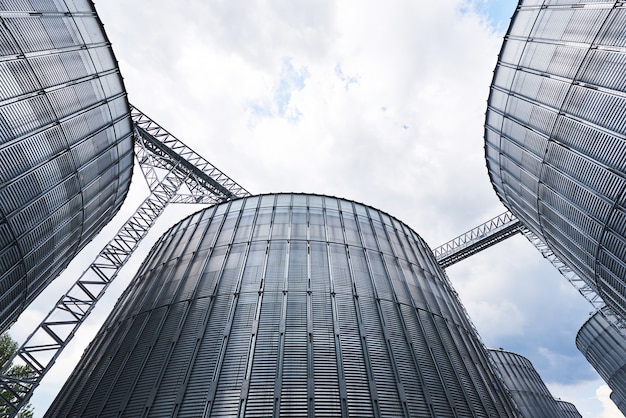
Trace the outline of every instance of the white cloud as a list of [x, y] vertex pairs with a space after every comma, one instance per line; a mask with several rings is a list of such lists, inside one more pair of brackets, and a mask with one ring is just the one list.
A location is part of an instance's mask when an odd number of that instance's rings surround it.
[[554, 394], [558, 393], [561, 399], [572, 403], [576, 405], [579, 411], [584, 418], [623, 418], [624, 416], [610, 399], [611, 389], [599, 378], [588, 382], [568, 385], [549, 383], [547, 384], [551, 392]]
[[602, 410], [598, 418], [623, 418], [624, 415], [621, 413], [614, 403], [610, 398], [611, 390], [607, 385], [601, 385], [596, 391], [597, 398], [601, 400], [602, 406]]
[[471, 315], [472, 320], [477, 324], [481, 324], [480, 331], [482, 337], [488, 340], [492, 339], [495, 333], [500, 337], [509, 336], [520, 336], [524, 334], [524, 327], [527, 321], [521, 309], [509, 300], [493, 301], [470, 300], [466, 306]]

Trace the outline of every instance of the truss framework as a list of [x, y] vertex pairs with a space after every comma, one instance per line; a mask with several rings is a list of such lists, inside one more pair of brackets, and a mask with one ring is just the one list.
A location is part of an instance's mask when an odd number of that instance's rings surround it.
[[574, 271], [563, 263], [553, 251], [538, 237], [522, 224], [512, 213], [507, 211], [434, 249], [433, 251], [440, 266], [444, 269], [466, 258], [518, 233], [522, 233], [535, 247], [572, 285], [593, 307], [597, 311], [601, 311], [608, 321], [616, 327], [626, 339], [626, 320], [619, 314], [614, 312], [604, 301], [593, 286], [584, 280]]
[[523, 227], [522, 232], [524, 235], [537, 249], [572, 285], [586, 300], [590, 302], [594, 309], [601, 312], [609, 322], [615, 326], [622, 335], [626, 338], [626, 320], [607, 305], [601, 297], [591, 285], [584, 280], [574, 271], [563, 263], [546, 244], [527, 228]]
[[[137, 109], [131, 106], [131, 115], [134, 127], [135, 157], [151, 192], [107, 245], [102, 249], [93, 262], [61, 298], [49, 313], [0, 371], [0, 404], [6, 405], [9, 411], [0, 416], [15, 416], [28, 401], [36, 388], [64, 349], [131, 256], [156, 220], [169, 203], [193, 203], [214, 204], [228, 200], [249, 195], [247, 191]], [[13, 364], [28, 366], [31, 372], [28, 378], [9, 375], [8, 371]]]
[[512, 213], [508, 211], [497, 216], [461, 235], [449, 241], [434, 249], [433, 252], [438, 262], [442, 268], [446, 268], [464, 259], [520, 232], [521, 232], [521, 223]]

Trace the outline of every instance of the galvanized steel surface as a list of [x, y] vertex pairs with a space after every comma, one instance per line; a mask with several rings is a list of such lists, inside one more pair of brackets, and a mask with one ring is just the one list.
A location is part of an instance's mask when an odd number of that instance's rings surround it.
[[557, 256], [593, 287], [610, 308], [624, 317], [626, 306], [626, 40], [624, 33], [626, 10], [619, 1], [579, 1], [574, 7], [562, 2], [521, 1], [500, 54], [491, 89], [486, 120], [485, 149], [489, 176], [499, 197], [518, 219], [552, 249]]
[[42, 2], [37, 6], [31, 6], [31, 2], [3, 2], [0, 6], [0, 70], [2, 77], [0, 88], [0, 331], [5, 331], [17, 316], [68, 263], [75, 254], [94, 237], [119, 209], [126, 195], [131, 179], [133, 158], [130, 117], [126, 95], [116, 62], [91, 2]]
[[[160, 126], [134, 107], [131, 112], [134, 124], [135, 156], [150, 190], [149, 195], [122, 226], [111, 240], [98, 254], [92, 263], [78, 278], [5, 364], [0, 369], [0, 393], [12, 393], [10, 399], [0, 399], [0, 404], [6, 403], [14, 413], [27, 404], [36, 389], [92, 311], [155, 222], [169, 204], [175, 202], [185, 202], [214, 204], [250, 195], [247, 191]], [[12, 376], [10, 370], [14, 365], [27, 366], [31, 372], [28, 376]], [[155, 174], [158, 168], [161, 175]]]
[[499, 349], [490, 349], [489, 352], [499, 370], [504, 382], [517, 406], [520, 410], [523, 418], [562, 418], [561, 409], [536, 370], [530, 361], [526, 358], [518, 354]]
[[576, 346], [612, 390], [615, 395], [612, 398], [616, 404], [622, 409], [624, 409], [623, 401], [615, 402], [615, 400], [622, 400], [626, 399], [626, 339], [623, 334], [619, 332], [617, 328], [608, 322], [601, 312], [595, 312], [581, 328], [576, 337]]
[[363, 204], [317, 195], [281, 194], [240, 199], [204, 210], [180, 222], [161, 238], [51, 407], [47, 416], [137, 415], [156, 416], [420, 416], [514, 416], [511, 402], [492, 370], [486, 352], [449, 283], [422, 239], [400, 221]]
[[583, 418], [582, 416], [574, 404], [564, 401], [560, 400], [556, 400], [558, 406], [561, 413], [561, 418]]

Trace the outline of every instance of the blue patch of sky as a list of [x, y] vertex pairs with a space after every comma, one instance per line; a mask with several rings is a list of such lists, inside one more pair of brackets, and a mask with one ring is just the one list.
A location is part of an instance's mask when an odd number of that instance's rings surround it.
[[485, 16], [491, 27], [498, 33], [505, 33], [518, 3], [518, 0], [473, 0], [471, 3], [474, 9], [481, 15]]
[[279, 80], [274, 90], [272, 101], [259, 101], [250, 104], [249, 108], [253, 115], [258, 117], [267, 118], [276, 116], [287, 119], [291, 122], [297, 122], [302, 113], [295, 107], [290, 105], [293, 93], [302, 90], [305, 86], [306, 80], [311, 76], [306, 66], [295, 68], [292, 57], [284, 57], [282, 60], [281, 71]]
[[345, 75], [342, 68], [340, 64], [336, 64], [335, 69], [335, 73], [340, 80], [344, 83], [344, 87], [346, 91], [349, 89], [350, 85], [359, 83], [358, 77]]
[[250, 109], [253, 115], [257, 116], [258, 117], [270, 117], [272, 116], [272, 112], [270, 106], [264, 104], [258, 103], [254, 103], [250, 104]]
[[309, 70], [305, 67], [296, 68], [293, 64], [291, 57], [284, 57], [283, 61], [280, 80], [275, 92], [274, 100], [277, 107], [278, 115], [282, 117], [286, 117], [294, 122], [298, 120], [301, 113], [296, 109], [288, 114], [287, 114], [293, 91], [301, 91], [305, 86], [305, 82], [310, 76]]
[[[543, 381], [564, 384], [576, 384], [593, 380], [597, 378], [597, 374], [577, 349], [573, 341], [568, 338], [564, 338], [552, 329], [553, 339], [543, 334], [537, 335], [530, 331], [523, 336], [506, 337], [498, 339], [496, 346], [501, 347], [529, 358], [542, 377]], [[558, 324], [551, 327], [557, 328]]]

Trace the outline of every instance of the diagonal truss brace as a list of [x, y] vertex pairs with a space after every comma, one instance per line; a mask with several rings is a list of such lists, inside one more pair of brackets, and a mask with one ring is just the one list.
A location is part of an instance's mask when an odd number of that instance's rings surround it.
[[623, 317], [608, 306], [605, 303], [594, 287], [584, 280], [574, 271], [563, 263], [546, 244], [533, 233], [525, 227], [522, 227], [522, 233], [537, 249], [572, 285], [594, 308], [596, 311], [600, 311], [610, 323], [614, 325], [622, 335], [626, 338], [626, 322]]
[[622, 315], [616, 313], [606, 305], [594, 286], [585, 281], [561, 261], [555, 253], [538, 237], [522, 224], [512, 213], [507, 211], [436, 248], [433, 251], [440, 266], [444, 269], [468, 257], [518, 233], [522, 233], [535, 247], [572, 285], [595, 309], [601, 311], [608, 321], [612, 324], [626, 337], [626, 321]]
[[434, 249], [433, 252], [439, 264], [442, 268], [446, 268], [501, 241], [521, 232], [521, 223], [512, 213], [508, 211], [497, 216], [461, 235], [453, 239]]
[[151, 154], [160, 156], [156, 162], [162, 169], [169, 169], [173, 162], [181, 163], [180, 169], [190, 174], [185, 184], [189, 190], [189, 194], [176, 196], [174, 202], [197, 203], [205, 203], [204, 199], [212, 199], [206, 196], [227, 196], [242, 197], [250, 194], [247, 191], [207, 161], [202, 157], [149, 118], [137, 109], [131, 105], [131, 115], [137, 134], [137, 140], [143, 141], [145, 147]]
[[[4, 405], [9, 412], [0, 415], [12, 417], [26, 404], [41, 381], [115, 278], [168, 204], [176, 202], [213, 204], [232, 199], [249, 195], [247, 191], [134, 107], [130, 107], [134, 128], [135, 156], [150, 189], [150, 195], [145, 199], [108, 244], [102, 249], [93, 262], [59, 300], [54, 307], [0, 371], [0, 405]], [[28, 377], [11, 376], [8, 371], [15, 364], [28, 366], [30, 373]]]

